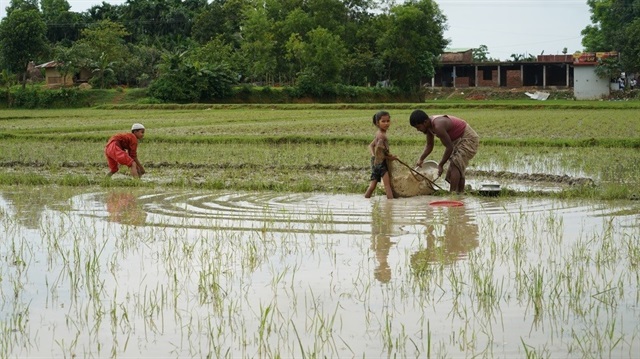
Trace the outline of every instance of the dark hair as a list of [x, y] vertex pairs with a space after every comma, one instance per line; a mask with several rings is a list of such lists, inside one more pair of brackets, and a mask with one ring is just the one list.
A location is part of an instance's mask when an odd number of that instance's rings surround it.
[[376, 125], [377, 125], [380, 119], [385, 116], [390, 116], [389, 112], [385, 111], [380, 111], [373, 115], [373, 124]]
[[429, 119], [428, 114], [421, 110], [415, 110], [411, 113], [410, 118], [410, 125], [414, 127], [418, 125], [422, 124]]

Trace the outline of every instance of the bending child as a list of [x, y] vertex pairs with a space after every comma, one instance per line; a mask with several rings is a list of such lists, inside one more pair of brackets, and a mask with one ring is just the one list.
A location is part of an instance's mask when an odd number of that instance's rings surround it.
[[131, 133], [122, 133], [112, 136], [109, 140], [105, 148], [105, 153], [110, 170], [108, 176], [112, 176], [113, 174], [118, 172], [118, 164], [129, 166], [131, 170], [131, 177], [138, 178], [146, 172], [137, 157], [137, 152], [138, 140], [140, 140], [144, 137], [145, 129], [143, 125], [138, 123], [134, 123], [131, 129]]
[[365, 194], [365, 198], [370, 198], [380, 181], [383, 181], [386, 195], [388, 199], [393, 199], [393, 196], [387, 162], [387, 160], [394, 160], [398, 158], [390, 153], [388, 141], [386, 133], [389, 128], [391, 123], [390, 114], [385, 111], [380, 111], [373, 116], [373, 123], [378, 129], [374, 138], [369, 147], [371, 158], [371, 171], [370, 184]]

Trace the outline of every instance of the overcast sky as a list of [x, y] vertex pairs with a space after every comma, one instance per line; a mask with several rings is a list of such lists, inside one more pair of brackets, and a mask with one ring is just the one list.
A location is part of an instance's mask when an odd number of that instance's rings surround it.
[[540, 55], [544, 50], [544, 54], [561, 54], [565, 46], [569, 54], [582, 50], [580, 31], [591, 23], [589, 8], [585, 0], [436, 0], [441, 10], [445, 14], [449, 28], [445, 33], [445, 37], [451, 40], [450, 47], [461, 48], [474, 48], [484, 44], [488, 47], [490, 57], [506, 60], [513, 54], [525, 54]]
[[[591, 23], [589, 8], [585, 0], [435, 0], [446, 17], [449, 28], [445, 33], [445, 37], [451, 40], [450, 47], [461, 48], [474, 48], [484, 44], [488, 47], [490, 57], [506, 60], [513, 54], [525, 54], [539, 55], [543, 50], [545, 54], [561, 54], [565, 46], [569, 53], [582, 50], [580, 31]], [[93, 5], [102, 4], [101, 0], [68, 0], [73, 12], [83, 12]], [[4, 17], [9, 0], [0, 0], [0, 17]], [[125, 0], [104, 0], [112, 4], [122, 4]]]

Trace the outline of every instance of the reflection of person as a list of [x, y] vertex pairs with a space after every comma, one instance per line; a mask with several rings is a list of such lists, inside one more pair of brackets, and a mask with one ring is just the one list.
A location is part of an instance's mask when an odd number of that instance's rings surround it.
[[374, 138], [369, 147], [371, 155], [371, 171], [370, 184], [365, 194], [365, 198], [370, 198], [379, 182], [383, 181], [386, 195], [388, 199], [392, 199], [393, 196], [388, 168], [387, 161], [396, 159], [397, 158], [389, 153], [389, 145], [386, 133], [390, 126], [391, 122], [390, 114], [385, 111], [380, 111], [373, 116], [373, 123], [378, 129]]
[[442, 115], [428, 116], [423, 110], [414, 110], [410, 116], [410, 125], [426, 135], [427, 142], [423, 152], [417, 161], [416, 166], [421, 166], [426, 157], [432, 152], [434, 145], [434, 136], [438, 137], [441, 141], [445, 148], [442, 158], [438, 165], [438, 176], [442, 175], [444, 165], [449, 162], [448, 168], [445, 179], [450, 185], [450, 191], [461, 193], [464, 191], [465, 183], [465, 173], [469, 162], [475, 155], [477, 151], [479, 143], [479, 138], [477, 134], [466, 121], [451, 115]]
[[372, 235], [371, 239], [372, 243], [371, 247], [375, 254], [378, 265], [374, 271], [374, 277], [379, 281], [383, 283], [389, 282], [391, 278], [391, 269], [388, 263], [388, 256], [390, 248], [393, 243], [390, 238], [391, 238], [393, 220], [393, 216], [391, 212], [390, 202], [381, 203], [382, 208], [377, 206], [372, 210]]
[[133, 194], [126, 192], [112, 192], [107, 195], [106, 205], [110, 221], [126, 224], [140, 225], [145, 223], [147, 214], [137, 203], [137, 199]]
[[131, 133], [122, 133], [114, 135], [109, 139], [105, 149], [105, 153], [110, 170], [108, 175], [111, 176], [118, 171], [118, 164], [129, 166], [131, 170], [131, 176], [135, 178], [142, 176], [145, 172], [144, 168], [138, 159], [137, 154], [138, 141], [144, 137], [145, 129], [143, 125], [138, 123], [134, 123], [131, 129]]
[[441, 212], [442, 216], [440, 216], [435, 212], [431, 223], [427, 225], [426, 235], [427, 247], [411, 255], [411, 263], [414, 268], [419, 270], [432, 263], [452, 263], [466, 257], [468, 253], [479, 245], [478, 238], [478, 226], [469, 216], [463, 207], [446, 208]]

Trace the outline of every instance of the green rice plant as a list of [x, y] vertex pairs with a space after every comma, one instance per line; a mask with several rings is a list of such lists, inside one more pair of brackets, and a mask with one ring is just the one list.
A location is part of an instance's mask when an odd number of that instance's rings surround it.
[[529, 275], [529, 283], [528, 287], [529, 297], [529, 303], [533, 306], [534, 312], [534, 318], [537, 318], [533, 321], [539, 321], [542, 314], [543, 308], [543, 298], [545, 293], [545, 289], [544, 270], [540, 266], [532, 269]]
[[96, 184], [89, 177], [81, 175], [75, 175], [65, 174], [58, 182], [58, 184], [64, 186], [88, 186]]
[[540, 353], [536, 351], [536, 350], [533, 346], [526, 344], [523, 338], [520, 338], [526, 359], [530, 359], [547, 358], [551, 358], [552, 356], [550, 352], [545, 348], [542, 349]]
[[[0, 115], [0, 120], [7, 125], [3, 134], [7, 140], [0, 144], [0, 165], [29, 169], [36, 165], [46, 167], [47, 176], [36, 180], [27, 176], [0, 179], [0, 184], [32, 183], [86, 186], [98, 183], [109, 186], [96, 171], [101, 167], [106, 172], [103, 150], [107, 138], [115, 132], [126, 130], [132, 121], [146, 122], [150, 130], [140, 147], [141, 159], [151, 173], [163, 173], [172, 180], [162, 182], [175, 187], [191, 187], [207, 189], [235, 188], [253, 190], [298, 191], [361, 192], [367, 183], [368, 157], [366, 146], [375, 129], [369, 123], [371, 108], [366, 106], [295, 106], [266, 111], [261, 107], [224, 106], [214, 112], [195, 110], [138, 112], [127, 110], [112, 111], [94, 110], [15, 112]], [[468, 109], [456, 114], [469, 120], [481, 135], [483, 147], [471, 164], [471, 174], [475, 168], [545, 173], [554, 172], [559, 168], [579, 176], [589, 176], [595, 181], [621, 183], [623, 187], [634, 188], [639, 177], [637, 159], [629, 149], [636, 144], [624, 142], [638, 137], [618, 120], [606, 124], [613, 129], [605, 139], [599, 129], [607, 115], [592, 120], [592, 108], [556, 111], [550, 106], [540, 118], [540, 110]], [[394, 122], [390, 136], [392, 151], [402, 158], [417, 158], [425, 140], [405, 123], [412, 106], [404, 105], [392, 114]], [[591, 196], [595, 198], [621, 198], [624, 193], [600, 192], [599, 188], [561, 191], [560, 196]], [[634, 109], [616, 110], [616, 118], [623, 117], [633, 121]], [[549, 138], [550, 125], [558, 138]], [[555, 113], [562, 121], [549, 122]], [[616, 163], [614, 176], [608, 163]], [[70, 176], [57, 173], [57, 167]], [[435, 157], [441, 145], [436, 143]], [[212, 168], [217, 173], [206, 173]], [[258, 123], [266, 126], [256, 129]], [[271, 181], [264, 179], [278, 176]], [[505, 191], [509, 196], [516, 193]]]
[[52, 183], [44, 176], [31, 173], [26, 174], [4, 173], [0, 173], [0, 185], [30, 185], [34, 186], [41, 185], [47, 185]]
[[269, 305], [265, 307], [261, 306], [260, 311], [260, 323], [258, 329], [259, 353], [266, 349], [267, 344], [266, 343], [266, 338], [270, 335], [272, 330], [271, 325], [273, 318], [272, 307]]
[[[522, 109], [456, 107], [486, 134], [480, 153], [472, 160], [468, 175], [471, 182], [487, 178], [519, 182], [522, 177], [536, 183], [536, 175], [546, 175], [546, 182], [558, 181], [559, 192], [507, 190], [498, 198], [477, 197], [473, 192], [464, 195], [465, 207], [437, 211], [428, 204], [432, 197], [392, 200], [360, 198], [368, 182], [371, 107], [299, 107], [270, 110], [266, 107], [136, 111], [132, 109], [59, 112], [45, 110], [0, 115], [0, 174], [14, 176], [7, 185], [0, 184], [0, 237], [14, 239], [0, 242], [0, 293], [8, 319], [25, 308], [22, 333], [0, 324], [0, 356], [52, 355], [57, 356], [141, 356], [153, 351], [172, 356], [227, 357], [331, 357], [354, 356], [425, 357], [525, 355], [529, 357], [584, 356], [634, 357], [639, 330], [634, 323], [640, 262], [637, 203], [631, 200], [637, 183], [637, 153], [617, 127], [609, 138], [597, 133], [590, 118], [601, 110], [572, 108], [565, 112], [552, 107]], [[127, 128], [134, 119], [150, 127], [139, 153], [148, 173], [139, 181], [122, 174], [107, 180], [103, 148], [108, 135]], [[405, 123], [412, 106], [398, 106], [390, 134], [392, 152], [409, 161], [417, 159], [425, 139]], [[107, 207], [110, 193], [132, 193], [145, 218], [134, 224]], [[444, 245], [471, 236], [478, 244], [455, 256]], [[376, 278], [375, 269], [384, 260], [393, 276], [385, 283]], [[442, 230], [460, 227], [446, 244], [429, 226]], [[384, 234], [390, 250], [376, 252], [376, 234]], [[593, 179], [591, 186], [568, 182], [581, 176]], [[552, 127], [573, 126], [547, 136], [543, 127]], [[616, 109], [629, 123], [633, 111]], [[33, 174], [45, 179], [40, 185], [28, 181]]]

